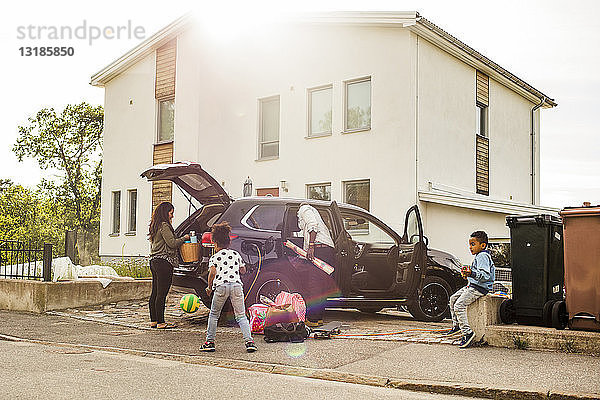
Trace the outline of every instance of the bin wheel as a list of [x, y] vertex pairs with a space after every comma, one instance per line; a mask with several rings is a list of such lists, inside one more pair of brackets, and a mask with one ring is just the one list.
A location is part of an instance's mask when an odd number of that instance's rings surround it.
[[549, 300], [544, 304], [543, 309], [542, 315], [543, 319], [543, 323], [545, 327], [553, 327], [552, 322], [552, 314], [553, 306], [556, 301], [554, 300]]
[[558, 301], [553, 304], [552, 310], [552, 326], [556, 329], [560, 330], [564, 329], [567, 325], [568, 321], [568, 315], [566, 311], [566, 305], [565, 301]]
[[516, 319], [516, 312], [513, 301], [512, 299], [505, 299], [500, 305], [499, 313], [500, 319], [504, 324], [513, 324]]

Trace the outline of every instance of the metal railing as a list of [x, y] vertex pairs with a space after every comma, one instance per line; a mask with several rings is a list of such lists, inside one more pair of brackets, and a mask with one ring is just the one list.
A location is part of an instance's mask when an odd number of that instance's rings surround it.
[[44, 244], [43, 249], [36, 249], [22, 241], [8, 240], [0, 242], [0, 278], [17, 279], [29, 279], [36, 280], [51, 281], [52, 244]]

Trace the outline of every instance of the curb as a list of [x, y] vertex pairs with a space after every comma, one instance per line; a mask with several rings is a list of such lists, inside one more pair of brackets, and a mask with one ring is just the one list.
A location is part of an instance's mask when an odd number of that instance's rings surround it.
[[292, 376], [331, 381], [405, 390], [415, 392], [423, 392], [471, 397], [489, 398], [501, 400], [507, 399], [546, 400], [597, 400], [599, 395], [589, 394], [577, 394], [557, 392], [544, 392], [509, 389], [491, 388], [480, 385], [474, 385], [468, 386], [443, 382], [411, 380], [401, 380], [394, 378], [346, 373], [328, 369], [319, 369], [221, 358], [217, 358], [198, 355], [187, 355], [137, 350], [114, 347], [64, 343], [21, 338], [0, 334], [0, 340], [15, 342], [22, 342], [61, 347], [66, 347], [125, 354], [182, 362], [191, 364], [211, 366], [215, 367]]

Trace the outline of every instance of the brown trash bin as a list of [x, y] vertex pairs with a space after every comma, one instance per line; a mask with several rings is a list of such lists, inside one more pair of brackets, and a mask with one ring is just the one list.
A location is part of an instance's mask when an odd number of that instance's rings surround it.
[[563, 219], [566, 308], [568, 315], [568, 325], [570, 329], [593, 330], [600, 331], [600, 206], [589, 206], [589, 203], [584, 203], [584, 207], [563, 209], [560, 213]]

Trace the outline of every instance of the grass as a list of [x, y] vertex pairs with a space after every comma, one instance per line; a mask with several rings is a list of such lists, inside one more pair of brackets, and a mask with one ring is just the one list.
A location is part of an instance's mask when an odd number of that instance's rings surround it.
[[529, 342], [525, 339], [519, 336], [513, 336], [513, 343], [516, 349], [525, 350], [529, 348]]
[[144, 258], [123, 258], [121, 259], [114, 259], [105, 264], [106, 265], [111, 267], [121, 276], [126, 276], [136, 278], [144, 278], [151, 277], [151, 272], [149, 267], [149, 263], [148, 259]]
[[565, 341], [561, 343], [559, 343], [559, 350], [566, 353], [576, 353], [577, 351], [575, 344], [575, 340], [572, 338], [567, 338], [569, 339], [565, 339]]

